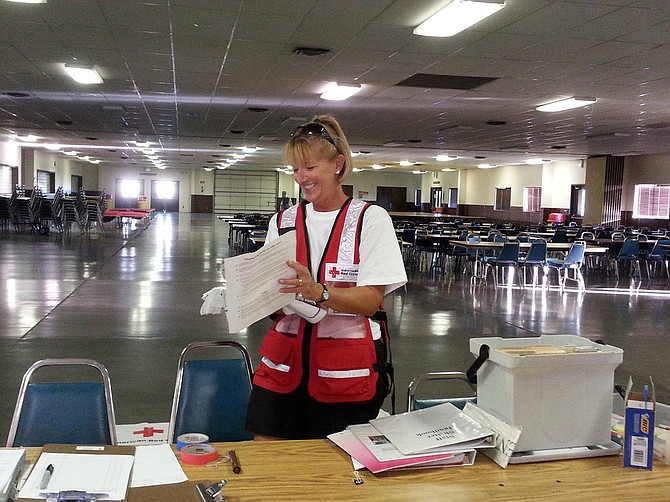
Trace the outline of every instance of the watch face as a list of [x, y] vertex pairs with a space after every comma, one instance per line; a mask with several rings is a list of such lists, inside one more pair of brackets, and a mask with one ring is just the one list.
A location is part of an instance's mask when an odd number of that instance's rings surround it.
[[325, 285], [322, 285], [323, 289], [322, 297], [321, 301], [327, 301], [329, 298], [329, 292]]

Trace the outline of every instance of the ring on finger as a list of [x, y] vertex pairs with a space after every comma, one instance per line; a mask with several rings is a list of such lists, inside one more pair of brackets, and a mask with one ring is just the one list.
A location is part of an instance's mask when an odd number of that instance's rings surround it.
[[302, 279], [298, 279], [298, 286], [301, 287], [303, 286], [303, 281]]

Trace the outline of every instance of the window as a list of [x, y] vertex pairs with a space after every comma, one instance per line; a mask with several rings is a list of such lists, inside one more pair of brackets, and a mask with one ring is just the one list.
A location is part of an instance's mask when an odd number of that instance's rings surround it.
[[11, 167], [7, 165], [0, 165], [0, 194], [7, 194], [12, 192], [12, 176]]
[[511, 187], [499, 188], [497, 187], [495, 190], [495, 196], [494, 211], [506, 211], [510, 210], [511, 206]]
[[585, 185], [581, 184], [572, 185], [571, 190], [571, 195], [570, 212], [573, 217], [583, 217], [585, 213], [586, 195], [586, 190]]
[[644, 184], [635, 186], [633, 218], [648, 219], [668, 219], [670, 216], [670, 185], [662, 185]]
[[523, 212], [537, 212], [541, 211], [541, 197], [542, 187], [524, 187], [523, 208]]
[[45, 193], [51, 193], [55, 192], [55, 173], [53, 172], [41, 170], [37, 170], [37, 186]]
[[418, 189], [415, 189], [414, 206], [416, 207], [420, 207], [422, 203], [422, 192], [420, 188], [416, 188]]

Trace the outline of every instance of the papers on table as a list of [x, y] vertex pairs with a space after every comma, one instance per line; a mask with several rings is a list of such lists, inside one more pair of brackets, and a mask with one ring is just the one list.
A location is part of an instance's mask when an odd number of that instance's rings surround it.
[[486, 443], [490, 444], [489, 440], [493, 434], [492, 430], [475, 421], [450, 403], [443, 404], [423, 409], [371, 420], [370, 423], [394, 445], [403, 454], [408, 455], [448, 446], [457, 445], [462, 449], [472, 448], [482, 446]]
[[510, 426], [470, 404], [466, 413], [449, 403], [433, 407], [397, 415], [374, 418], [370, 423], [350, 426], [346, 430], [327, 436], [330, 440], [352, 456], [355, 465], [359, 464], [374, 473], [401, 468], [419, 468], [470, 465], [475, 461], [476, 449], [483, 448], [485, 453], [505, 468], [520, 434], [520, 429]]
[[431, 467], [453, 465], [464, 465], [465, 462], [474, 460], [474, 450], [466, 452], [461, 451], [407, 456], [398, 451], [393, 445], [370, 424], [351, 425], [346, 430], [327, 436], [330, 440], [344, 450], [358, 462], [373, 473], [382, 472], [393, 469], [412, 467]]
[[162, 444], [160, 445], [153, 445], [137, 446], [135, 454], [135, 462], [130, 483], [130, 487], [154, 486], [158, 485], [184, 482], [188, 479], [175, 456], [169, 444]]
[[15, 487], [22, 470], [25, 463], [25, 449], [9, 449], [7, 450], [0, 450], [0, 501], [8, 500], [6, 499], [13, 495]]
[[[44, 499], [46, 493], [57, 493], [61, 491], [76, 490], [84, 491], [90, 494], [99, 494], [99, 498], [104, 498], [108, 500], [125, 500], [134, 459], [133, 455], [100, 454], [86, 453], [57, 453], [43, 452], [40, 456], [31, 473], [20, 492], [20, 498], [39, 499]], [[45, 487], [42, 481], [48, 466], [53, 466], [53, 471]]]
[[226, 282], [225, 301], [229, 332], [233, 333], [242, 330], [257, 321], [288, 305], [295, 295], [286, 293], [278, 293], [281, 286], [277, 280], [281, 278], [286, 279], [296, 277], [296, 272], [287, 265], [287, 261], [295, 261], [295, 232], [288, 232], [275, 240], [253, 253], [248, 253], [224, 259], [224, 271]]

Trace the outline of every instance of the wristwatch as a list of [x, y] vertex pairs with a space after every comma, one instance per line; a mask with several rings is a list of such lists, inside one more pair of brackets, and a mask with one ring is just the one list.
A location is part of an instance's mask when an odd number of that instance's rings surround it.
[[318, 303], [322, 303], [328, 301], [330, 294], [328, 289], [325, 283], [320, 284], [322, 285], [323, 290], [321, 298], [316, 302]]

